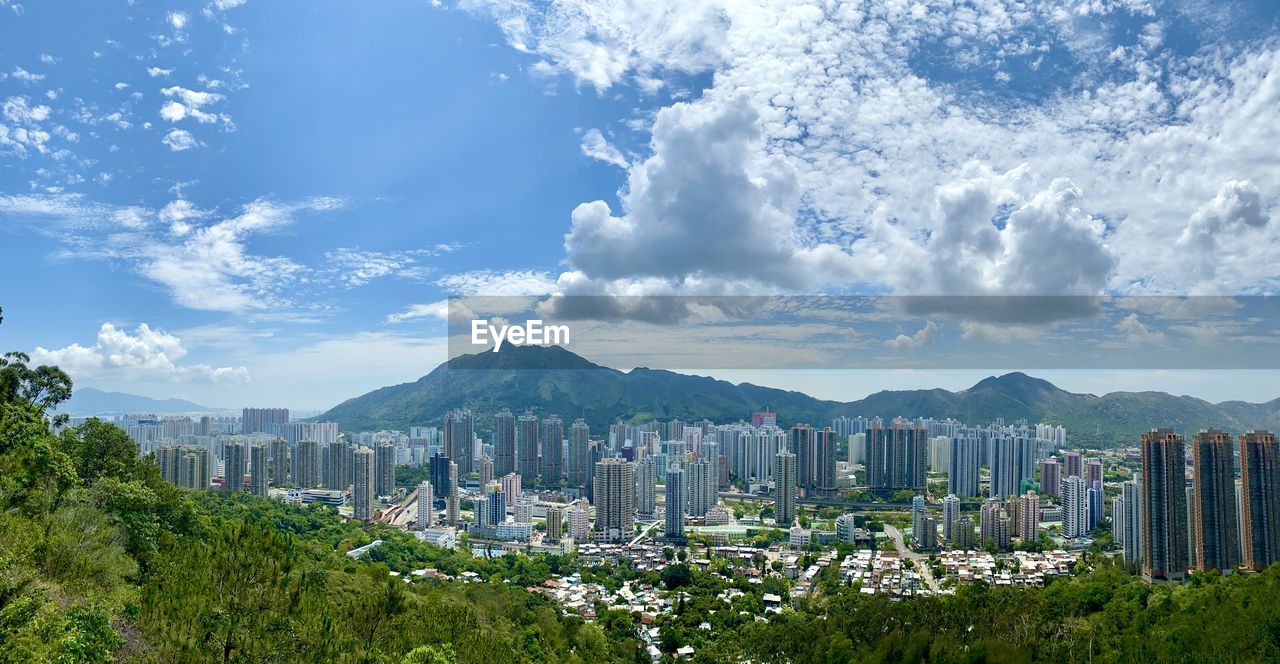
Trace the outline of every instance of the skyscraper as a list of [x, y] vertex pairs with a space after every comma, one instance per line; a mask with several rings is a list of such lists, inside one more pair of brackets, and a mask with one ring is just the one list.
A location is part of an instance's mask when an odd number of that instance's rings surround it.
[[334, 442], [322, 447], [327, 452], [324, 456], [323, 483], [326, 488], [346, 491], [351, 486], [353, 478], [352, 462], [353, 458], [353, 450], [344, 442]]
[[557, 542], [561, 540], [563, 536], [563, 523], [564, 517], [562, 508], [558, 506], [548, 506], [546, 512], [546, 527], [545, 540], [552, 542]]
[[592, 463], [591, 458], [589, 435], [589, 428], [584, 419], [578, 418], [571, 426], [568, 449], [568, 455], [566, 471], [568, 481], [571, 485], [578, 486], [586, 485], [589, 481], [590, 469]]
[[1039, 497], [1035, 492], [1029, 491], [1021, 497], [1019, 506], [1018, 523], [1018, 535], [1025, 542], [1037, 541], [1039, 535], [1040, 514], [1039, 509]]
[[1000, 550], [1008, 548], [1011, 536], [1010, 527], [1010, 520], [1003, 507], [1003, 503], [997, 498], [989, 498], [983, 503], [980, 513], [980, 546], [985, 547], [992, 543]]
[[492, 459], [486, 456], [482, 456], [477, 462], [477, 466], [480, 486], [486, 486], [494, 481], [495, 477], [494, 475], [495, 465]]
[[502, 489], [508, 500], [508, 506], [513, 506], [516, 498], [522, 494], [523, 485], [521, 476], [513, 472], [506, 475], [499, 479]]
[[457, 526], [460, 518], [460, 498], [458, 484], [458, 465], [451, 460], [447, 460], [447, 478], [445, 498], [446, 520], [450, 526]]
[[1259, 572], [1280, 560], [1280, 449], [1275, 434], [1264, 431], [1247, 431], [1239, 437], [1239, 454], [1241, 470], [1241, 506], [1243, 529], [1243, 550], [1245, 566]]
[[683, 467], [678, 463], [673, 463], [668, 466], [665, 478], [665, 494], [664, 535], [668, 538], [683, 538], [684, 529], [685, 505]]
[[288, 443], [284, 440], [279, 438], [271, 441], [270, 448], [271, 484], [275, 486], [282, 486], [290, 482], [290, 456]]
[[558, 486], [563, 478], [563, 456], [564, 428], [562, 420], [558, 416], [553, 414], [542, 421], [541, 432], [541, 459], [539, 472], [544, 486]]
[[[321, 484], [322, 480], [320, 476], [321, 471], [320, 444], [313, 441], [302, 441], [297, 444], [293, 462], [293, 483], [302, 489], [312, 488]], [[332, 444], [341, 447], [339, 443]]]
[[241, 433], [245, 434], [262, 432], [279, 435], [281, 428], [289, 422], [289, 410], [285, 408], [242, 408]]
[[352, 495], [353, 513], [354, 518], [367, 523], [372, 517], [375, 503], [376, 475], [374, 451], [367, 447], [361, 446], [354, 451], [353, 462], [354, 478]]
[[1216, 569], [1230, 574], [1240, 563], [1239, 524], [1236, 499], [1233, 442], [1228, 434], [1213, 430], [1201, 430], [1192, 438], [1193, 496], [1193, 522], [1196, 550], [1194, 559], [1198, 570]]
[[538, 418], [531, 411], [527, 411], [518, 417], [516, 431], [517, 457], [517, 471], [526, 486], [534, 486], [538, 483], [539, 469], [539, 459], [538, 455], [540, 432]]
[[244, 485], [244, 477], [247, 472], [248, 460], [247, 444], [234, 440], [225, 445], [224, 453], [223, 490], [228, 492], [242, 490]]
[[630, 463], [620, 458], [608, 458], [596, 463], [593, 494], [596, 510], [595, 537], [601, 541], [627, 541], [634, 535], [635, 490], [634, 469]]
[[887, 430], [878, 423], [873, 423], [867, 432], [869, 449], [867, 466], [868, 486], [873, 490], [923, 490], [925, 486], [928, 449], [927, 432], [922, 426], [897, 418]]
[[1097, 458], [1089, 458], [1084, 461], [1084, 473], [1083, 477], [1087, 488], [1092, 488], [1095, 483], [1103, 483], [1104, 477], [1102, 461]]
[[1120, 534], [1117, 539], [1122, 545], [1123, 558], [1126, 564], [1135, 565], [1140, 565], [1143, 559], [1142, 550], [1142, 541], [1141, 490], [1137, 481], [1128, 481], [1121, 484], [1121, 494], [1116, 497], [1122, 501], [1122, 509], [1118, 515], [1113, 512], [1113, 519], [1120, 523]]
[[1083, 460], [1080, 452], [1068, 451], [1064, 453], [1064, 460], [1063, 475], [1067, 477], [1074, 476], [1079, 476], [1083, 477]]
[[796, 457], [796, 485], [807, 493], [811, 492], [815, 485], [814, 477], [815, 473], [814, 429], [808, 424], [796, 424], [789, 430], [788, 439], [788, 448]]
[[813, 467], [812, 490], [817, 496], [829, 497], [835, 495], [837, 491], [836, 480], [836, 438], [833, 430], [829, 427], [825, 427], [820, 431], [815, 431], [813, 442]]
[[795, 518], [796, 500], [796, 476], [797, 459], [796, 455], [783, 449], [776, 455], [774, 472], [775, 488], [775, 517], [778, 527], [789, 528]]
[[926, 527], [925, 520], [927, 516], [925, 498], [921, 495], [913, 496], [911, 514], [912, 532], [912, 540], [916, 548], [923, 548], [922, 543], [925, 538], [925, 531]]
[[1075, 539], [1085, 536], [1089, 530], [1088, 526], [1089, 514], [1088, 496], [1084, 479], [1078, 476], [1069, 476], [1062, 483], [1062, 512], [1063, 532], [1064, 538]]
[[981, 453], [980, 440], [975, 431], [966, 430], [957, 434], [948, 447], [949, 456], [948, 473], [948, 491], [958, 497], [967, 498], [979, 496], [980, 459]]
[[636, 509], [639, 514], [651, 515], [656, 512], [656, 464], [652, 458], [646, 458], [636, 463]]
[[431, 527], [433, 523], [433, 503], [434, 499], [433, 495], [432, 486], [429, 481], [422, 481], [418, 487], [417, 512], [417, 530], [424, 530]]
[[255, 495], [263, 497], [268, 496], [268, 491], [270, 468], [268, 449], [266, 444], [255, 444], [250, 447], [251, 492]]
[[375, 448], [375, 465], [376, 471], [375, 480], [375, 496], [391, 496], [395, 490], [395, 445], [391, 443], [378, 443]]
[[499, 478], [515, 471], [516, 445], [516, 417], [508, 408], [504, 408], [496, 414], [492, 442], [494, 450], [494, 474]]
[[687, 464], [685, 477], [689, 492], [688, 503], [688, 512], [690, 516], [703, 517], [715, 502], [716, 491], [713, 485], [712, 466], [707, 459], [699, 458]]
[[944, 540], [948, 542], [955, 542], [956, 530], [960, 516], [960, 501], [959, 497], [953, 494], [948, 494], [942, 501], [943, 512], [942, 516], [943, 536]]
[[1061, 492], [1062, 476], [1062, 466], [1056, 457], [1051, 457], [1041, 462], [1040, 467], [1040, 486], [1041, 492], [1053, 496], [1059, 496]]
[[474, 420], [470, 409], [456, 409], [446, 414], [444, 422], [444, 455], [457, 465], [462, 476], [468, 475], [474, 469], [474, 449], [475, 443]]
[[1142, 462], [1143, 568], [1143, 577], [1149, 581], [1180, 581], [1185, 579], [1188, 559], [1188, 544], [1184, 442], [1182, 436], [1169, 429], [1153, 429], [1142, 435], [1140, 443]]

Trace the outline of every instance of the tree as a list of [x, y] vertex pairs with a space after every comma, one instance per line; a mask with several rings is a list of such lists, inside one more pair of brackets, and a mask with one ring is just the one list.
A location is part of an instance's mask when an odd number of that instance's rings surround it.
[[138, 445], [119, 426], [103, 422], [96, 418], [91, 418], [80, 426], [63, 431], [61, 437], [64, 450], [74, 459], [77, 473], [86, 486], [101, 478], [111, 478], [121, 480], [132, 478], [139, 463]]

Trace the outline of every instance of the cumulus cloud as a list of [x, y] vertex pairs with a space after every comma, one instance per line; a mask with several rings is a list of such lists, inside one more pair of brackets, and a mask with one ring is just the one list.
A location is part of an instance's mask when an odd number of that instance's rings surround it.
[[[1084, 3], [1069, 11], [1047, 3], [1008, 1], [831, 7], [816, 1], [594, 3], [575, 0], [533, 4], [511, 0], [470, 0], [461, 6], [494, 19], [512, 48], [529, 54], [542, 74], [561, 74], [600, 91], [627, 84], [650, 96], [670, 88], [657, 83], [674, 71], [707, 75], [708, 84], [688, 100], [655, 111], [649, 158], [632, 159], [620, 211], [594, 200], [575, 209], [566, 243], [568, 270], [557, 279], [564, 292], [714, 292], [823, 289], [924, 294], [1099, 294], [1271, 292], [1280, 284], [1280, 244], [1266, 218], [1280, 191], [1280, 127], [1275, 110], [1280, 102], [1280, 45], [1270, 38], [1224, 40], [1216, 22], [1235, 11], [1178, 13], [1127, 3]], [[1205, 236], [1217, 236], [1213, 272], [1184, 269]], [[1019, 70], [1037, 71], [1051, 57], [1057, 73], [1020, 86]], [[1164, 37], [1175, 32], [1199, 35], [1194, 57]], [[1136, 22], [1136, 44], [1115, 44], [1113, 36]], [[970, 81], [987, 76], [1012, 80], [1008, 85], [976, 86]], [[1176, 253], [1151, 249], [1173, 246], [1185, 235]]]
[[938, 330], [938, 326], [932, 321], [927, 321], [923, 328], [910, 336], [904, 334], [900, 334], [893, 339], [886, 341], [887, 345], [894, 350], [899, 351], [910, 351], [919, 348], [931, 345], [937, 336]]
[[654, 277], [677, 282], [707, 278], [719, 280], [757, 282], [770, 286], [797, 289], [847, 278], [854, 270], [849, 256], [832, 245], [804, 246], [794, 221], [801, 193], [795, 171], [785, 162], [759, 154], [763, 143], [758, 114], [743, 98], [714, 108], [706, 105], [678, 104], [659, 111], [652, 134], [652, 156], [631, 168], [622, 199], [623, 213], [615, 215], [604, 200], [581, 204], [572, 213], [572, 226], [564, 241], [570, 265], [592, 280]]
[[191, 90], [180, 86], [171, 86], [161, 90], [162, 94], [171, 99], [163, 104], [160, 110], [160, 116], [170, 122], [177, 122], [189, 117], [201, 123], [230, 122], [230, 118], [224, 114], [209, 112], [204, 110], [205, 106], [222, 101], [225, 97], [218, 93]]
[[593, 128], [588, 130], [583, 134], [580, 147], [583, 154], [591, 158], [623, 168], [629, 165], [627, 160], [619, 150], [607, 141], [600, 130]]
[[188, 16], [184, 12], [178, 11], [172, 11], [167, 14], [167, 22], [176, 30], [182, 30], [186, 25], [188, 21]]
[[170, 148], [170, 150], [175, 152], [182, 151], [204, 145], [189, 132], [181, 129], [173, 129], [166, 134], [162, 139], [162, 143]]
[[244, 367], [213, 367], [207, 364], [182, 365], [177, 362], [189, 353], [178, 337], [142, 323], [132, 333], [111, 323], [103, 323], [99, 330], [94, 345], [86, 346], [76, 343], [57, 349], [38, 348], [31, 355], [34, 363], [58, 365], [76, 378], [94, 378], [155, 379], [176, 381], [241, 384], [249, 382], [249, 371]]

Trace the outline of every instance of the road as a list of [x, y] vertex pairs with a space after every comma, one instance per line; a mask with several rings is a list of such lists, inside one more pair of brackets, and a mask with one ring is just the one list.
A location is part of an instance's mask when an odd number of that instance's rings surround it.
[[913, 551], [905, 544], [903, 532], [893, 526], [885, 524], [884, 531], [894, 543], [897, 550], [903, 558], [913, 561], [916, 568], [921, 574], [929, 588], [934, 591], [939, 591], [939, 585], [932, 575], [932, 571], [929, 566], [927, 557]]

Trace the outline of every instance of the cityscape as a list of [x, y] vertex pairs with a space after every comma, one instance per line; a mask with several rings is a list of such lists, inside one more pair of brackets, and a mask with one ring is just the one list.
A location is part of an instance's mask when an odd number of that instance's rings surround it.
[[1280, 59], [1278, 0], [86, 0], [0, 0], [0, 664], [1080, 664], [1280, 662]]

